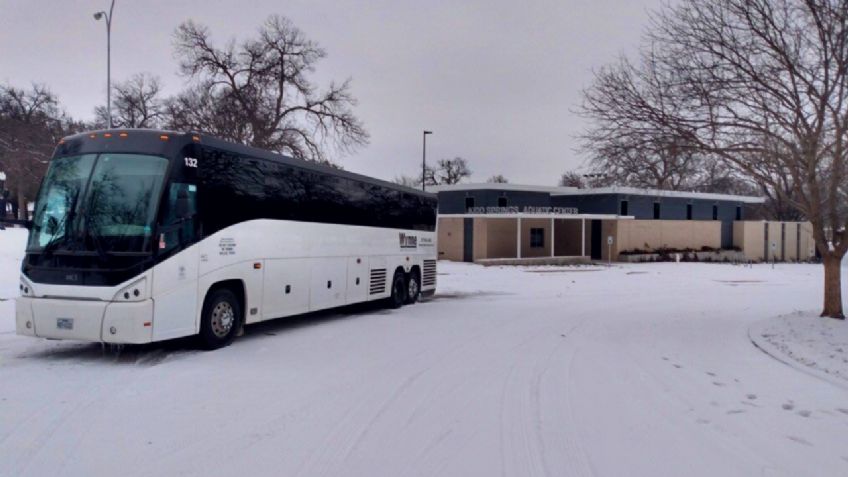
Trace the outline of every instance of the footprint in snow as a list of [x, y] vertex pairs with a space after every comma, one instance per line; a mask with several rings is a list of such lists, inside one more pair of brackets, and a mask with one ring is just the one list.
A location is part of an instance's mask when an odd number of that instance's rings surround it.
[[841, 413], [844, 414], [848, 415], [848, 409], [842, 408], [837, 408], [836, 410]]
[[800, 437], [794, 436], [787, 436], [787, 438], [798, 443], [809, 446], [814, 446], [810, 442]]
[[757, 399], [757, 395], [755, 394], [748, 394], [746, 395], [747, 399], [751, 400], [755, 400]]
[[807, 418], [811, 416], [812, 412], [808, 410], [800, 410], [802, 411], [798, 411], [797, 414], [803, 417]]
[[793, 410], [795, 407], [794, 403], [791, 401], [787, 403], [785, 403], [782, 405], [782, 409], [789, 411]]
[[729, 415], [735, 414], [739, 414], [744, 413], [747, 411], [740, 409], [733, 409], [735, 410], [730, 410], [725, 413]]
[[712, 372], [708, 372], [710, 371], [706, 372], [706, 374], [712, 377], [716, 377], [716, 374]]
[[718, 387], [723, 387], [726, 385], [723, 383], [718, 381], [714, 381], [712, 384]]
[[674, 367], [678, 369], [681, 369], [682, 367], [681, 365], [677, 364], [673, 364]]

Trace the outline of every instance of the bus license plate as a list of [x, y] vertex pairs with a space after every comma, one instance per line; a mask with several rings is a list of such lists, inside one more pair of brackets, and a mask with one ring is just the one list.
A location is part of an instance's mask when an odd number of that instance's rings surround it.
[[57, 318], [57, 329], [73, 330], [73, 319], [71, 318]]

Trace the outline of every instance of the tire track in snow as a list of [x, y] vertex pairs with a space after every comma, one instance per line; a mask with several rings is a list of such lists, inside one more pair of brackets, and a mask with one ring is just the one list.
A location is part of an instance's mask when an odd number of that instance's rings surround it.
[[[548, 376], [553, 365], [569, 365], [572, 360], [568, 339], [583, 323], [584, 319], [563, 334], [559, 332], [559, 323], [543, 330], [515, 347], [514, 355], [520, 358], [511, 368], [503, 383], [501, 408], [501, 449], [502, 475], [557, 476], [567, 471], [569, 475], [593, 475], [587, 456], [572, 429], [570, 412], [560, 413], [564, 403], [559, 402], [561, 387]], [[552, 456], [550, 450], [555, 449], [563, 454], [555, 453], [561, 460], [555, 463], [550, 462]], [[555, 406], [546, 406], [547, 399], [555, 401]], [[565, 408], [570, 410], [570, 402], [566, 396]]]

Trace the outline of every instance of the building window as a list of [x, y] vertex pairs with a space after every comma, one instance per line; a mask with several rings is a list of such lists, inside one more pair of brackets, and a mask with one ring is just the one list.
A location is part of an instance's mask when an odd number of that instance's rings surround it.
[[737, 206], [736, 209], [736, 219], [737, 221], [741, 221], [742, 219], [742, 208], [741, 206]]
[[500, 207], [504, 208], [508, 206], [508, 201], [507, 197], [499, 197], [498, 200], [498, 207]]
[[718, 220], [718, 207], [717, 205], [713, 205], [712, 208], [712, 219], [714, 220]]
[[465, 206], [466, 212], [475, 207], [475, 201], [474, 197], [466, 197], [465, 200]]
[[660, 202], [654, 202], [653, 207], [653, 219], [658, 220], [660, 219], [661, 215], [661, 206]]
[[618, 215], [624, 216], [628, 216], [629, 214], [629, 201], [627, 200], [622, 200], [620, 203], [620, 214]]
[[544, 228], [530, 228], [530, 248], [544, 248]]
[[686, 219], [688, 220], [692, 220], [693, 218], [693, 205], [691, 204], [687, 204], [686, 207]]

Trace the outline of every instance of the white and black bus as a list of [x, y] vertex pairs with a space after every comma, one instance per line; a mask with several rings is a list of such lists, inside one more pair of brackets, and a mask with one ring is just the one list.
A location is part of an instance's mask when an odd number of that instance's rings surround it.
[[82, 133], [63, 139], [57, 147], [38, 194], [21, 275], [20, 294], [16, 304], [16, 331], [20, 335], [114, 343], [145, 343], [197, 334], [203, 347], [216, 348], [230, 343], [244, 324], [372, 300], [386, 300], [395, 308], [436, 291], [436, 196], [364, 176], [193, 133], [129, 129]]

